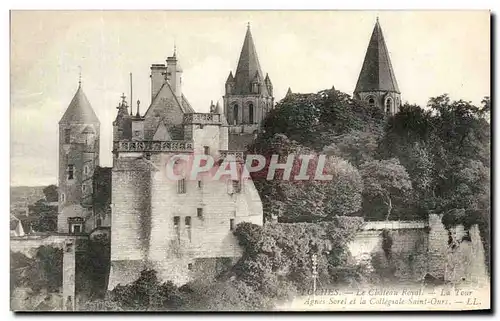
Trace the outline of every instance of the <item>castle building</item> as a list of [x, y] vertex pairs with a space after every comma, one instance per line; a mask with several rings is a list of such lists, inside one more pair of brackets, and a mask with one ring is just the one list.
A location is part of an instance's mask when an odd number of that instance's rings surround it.
[[111, 267], [108, 288], [112, 289], [118, 284], [126, 284], [135, 281], [143, 269], [151, 268], [156, 270], [160, 278], [182, 284], [196, 277], [215, 274], [242, 254], [233, 232], [237, 224], [243, 221], [263, 225], [262, 203], [253, 182], [249, 180], [235, 180], [229, 176], [216, 180], [202, 174], [194, 179], [185, 172], [180, 180], [168, 179], [166, 171], [166, 164], [173, 155], [184, 155], [191, 156], [205, 154], [221, 161], [231, 155], [231, 161], [240, 161], [244, 154], [228, 151], [229, 126], [220, 106], [213, 106], [211, 113], [196, 113], [182, 93], [182, 69], [174, 51], [173, 56], [167, 58], [166, 64], [152, 64], [151, 69], [151, 103], [142, 116], [138, 100], [136, 114], [129, 112], [125, 99], [119, 105], [116, 119], [113, 125], [113, 156], [111, 206], [112, 219], [111, 230]]
[[224, 113], [229, 125], [229, 149], [234, 150], [244, 150], [246, 146], [252, 142], [258, 132], [261, 123], [267, 114], [274, 107], [273, 86], [268, 73], [264, 74], [261, 68], [253, 39], [249, 25], [248, 25], [244, 41], [235, 74], [230, 72], [225, 84], [224, 107]]
[[380, 107], [387, 115], [392, 115], [398, 112], [401, 105], [401, 96], [391, 62], [389, 54], [378, 18], [377, 19], [371, 37], [359, 77], [354, 92], [354, 98], [365, 101], [370, 105]]
[[95, 222], [93, 218], [93, 180], [94, 172], [99, 164], [99, 149], [100, 123], [84, 92], [80, 80], [78, 88], [73, 98], [59, 123], [59, 168], [58, 187], [59, 191], [58, 214], [57, 231], [61, 233], [78, 234], [90, 232], [95, 226]]
[[[100, 123], [82, 89], [81, 80], [73, 98], [59, 123], [59, 178], [58, 233], [72, 237], [89, 235], [91, 239], [95, 231], [110, 231], [111, 259], [108, 289], [133, 282], [145, 268], [155, 269], [162, 280], [183, 284], [195, 278], [215, 275], [242, 255], [233, 231], [238, 223], [247, 222], [263, 225], [263, 212], [261, 199], [252, 181], [223, 176], [216, 180], [207, 173], [193, 177], [181, 171], [181, 179], [171, 179], [167, 174], [167, 164], [172, 156], [185, 156], [210, 155], [219, 162], [225, 161], [234, 162], [241, 168], [245, 147], [253, 141], [266, 115], [274, 107], [273, 86], [268, 75], [262, 72], [249, 25], [248, 26], [235, 75], [231, 71], [226, 82], [223, 105], [210, 103], [210, 113], [196, 113], [182, 91], [183, 71], [175, 51], [165, 64], [153, 64], [150, 69], [151, 97], [148, 107], [142, 115], [137, 101], [135, 115], [123, 94], [117, 108], [117, 114], [113, 124], [113, 168], [99, 168], [99, 151]], [[396, 113], [401, 105], [400, 94], [380, 25], [377, 19], [353, 96], [392, 114]], [[64, 287], [67, 297], [74, 295], [74, 284]], [[293, 95], [289, 87], [286, 98]]]

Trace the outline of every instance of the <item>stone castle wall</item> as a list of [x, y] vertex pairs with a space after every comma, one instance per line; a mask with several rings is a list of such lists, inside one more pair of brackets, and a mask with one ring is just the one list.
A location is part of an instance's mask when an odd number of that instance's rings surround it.
[[[401, 281], [421, 281], [427, 273], [436, 278], [453, 282], [477, 282], [487, 279], [487, 275], [484, 251], [477, 225], [473, 226], [469, 231], [470, 241], [464, 240], [466, 233], [462, 225], [450, 229], [450, 233], [445, 228], [439, 215], [431, 214], [428, 222], [368, 222], [349, 246], [351, 253], [358, 262], [363, 261], [373, 268], [382, 270]], [[388, 229], [392, 245], [387, 246], [387, 241], [384, 242], [384, 229]], [[386, 254], [384, 247], [389, 249]]]

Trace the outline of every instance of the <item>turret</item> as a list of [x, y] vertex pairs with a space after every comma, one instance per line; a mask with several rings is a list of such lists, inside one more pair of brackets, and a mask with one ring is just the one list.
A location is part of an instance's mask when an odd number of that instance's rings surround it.
[[93, 221], [86, 222], [92, 213], [92, 177], [95, 169], [99, 164], [99, 149], [100, 123], [83, 90], [80, 82], [78, 88], [74, 96], [59, 123], [59, 170], [58, 185], [59, 189], [58, 224], [58, 232], [75, 234], [89, 232], [94, 226], [89, 226]]

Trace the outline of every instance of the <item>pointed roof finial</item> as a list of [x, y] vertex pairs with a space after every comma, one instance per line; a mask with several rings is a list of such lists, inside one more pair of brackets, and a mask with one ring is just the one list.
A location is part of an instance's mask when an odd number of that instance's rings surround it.
[[126, 95], [125, 97], [124, 93], [121, 94], [123, 95], [119, 97], [122, 98], [122, 104], [125, 104]]
[[81, 86], [82, 74], [82, 70], [81, 66], [77, 66], [79, 67], [79, 86]]
[[174, 39], [174, 46], [173, 57], [176, 57], [176, 42]]
[[[137, 100], [137, 110], [136, 117], [140, 117], [140, 108], [139, 110], [140, 106], [140, 100]], [[132, 110], [132, 107], [131, 108]]]
[[379, 23], [379, 16], [377, 14], [376, 18], [376, 22]]
[[247, 22], [247, 29], [250, 29], [250, 22]]

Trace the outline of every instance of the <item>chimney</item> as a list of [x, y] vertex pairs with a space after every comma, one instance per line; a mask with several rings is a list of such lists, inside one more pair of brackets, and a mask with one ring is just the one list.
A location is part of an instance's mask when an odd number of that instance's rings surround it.
[[167, 63], [166, 70], [167, 80], [176, 96], [180, 100], [182, 96], [182, 69], [174, 51], [174, 55], [167, 58]]
[[165, 81], [166, 71], [167, 73], [167, 67], [163, 64], [153, 64], [151, 67], [151, 76], [150, 74], [151, 82], [151, 103], [156, 95], [157, 95]]

